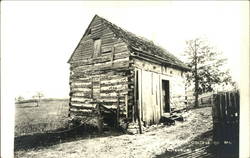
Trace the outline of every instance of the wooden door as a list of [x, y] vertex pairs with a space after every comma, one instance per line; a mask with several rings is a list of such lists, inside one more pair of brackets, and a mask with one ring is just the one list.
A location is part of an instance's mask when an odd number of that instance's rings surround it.
[[162, 100], [163, 110], [165, 113], [170, 112], [170, 97], [169, 93], [170, 95], [169, 86], [169, 81], [167, 80], [162, 80]]

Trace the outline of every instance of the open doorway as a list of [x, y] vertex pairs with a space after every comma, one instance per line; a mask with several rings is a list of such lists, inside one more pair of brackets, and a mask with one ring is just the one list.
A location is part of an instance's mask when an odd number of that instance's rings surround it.
[[169, 80], [162, 80], [162, 101], [163, 109], [164, 113], [169, 113], [170, 111], [170, 95], [169, 84]]

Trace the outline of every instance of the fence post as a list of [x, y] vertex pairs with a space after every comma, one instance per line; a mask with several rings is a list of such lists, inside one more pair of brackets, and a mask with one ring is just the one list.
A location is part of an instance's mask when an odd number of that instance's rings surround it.
[[236, 92], [227, 92], [219, 93], [214, 95], [212, 110], [213, 110], [213, 135], [213, 140], [215, 141], [219, 141], [218, 151], [217, 156], [222, 157], [228, 157], [228, 155], [238, 155], [239, 151], [238, 152], [239, 142], [239, 113], [238, 115], [239, 109], [239, 93], [238, 91]]

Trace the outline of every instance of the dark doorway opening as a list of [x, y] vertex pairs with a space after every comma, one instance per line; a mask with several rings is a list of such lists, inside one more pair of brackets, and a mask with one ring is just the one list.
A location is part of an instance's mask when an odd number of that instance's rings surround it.
[[169, 93], [170, 95], [169, 85], [169, 81], [167, 80], [162, 80], [162, 93], [163, 103], [162, 101], [163, 109], [164, 113], [170, 112], [170, 97]]

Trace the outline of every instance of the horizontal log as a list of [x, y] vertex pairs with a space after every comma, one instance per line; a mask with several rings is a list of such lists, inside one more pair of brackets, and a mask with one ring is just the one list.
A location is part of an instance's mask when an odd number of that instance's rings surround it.
[[[91, 102], [87, 103], [78, 102], [74, 101], [72, 101], [71, 104], [72, 109], [76, 111], [75, 109], [95, 109], [96, 105], [97, 104], [91, 104]], [[109, 109], [112, 108], [112, 109], [116, 109], [117, 107], [117, 101], [107, 101], [103, 99], [100, 99], [100, 104], [104, 106]], [[123, 109], [125, 108], [125, 104], [124, 101], [120, 101], [119, 104], [120, 108]]]
[[81, 88], [77, 87], [79, 88], [73, 87], [71, 88], [71, 92], [91, 92], [91, 88], [87, 88], [79, 87]]
[[[96, 113], [94, 108], [92, 109], [84, 109], [76, 108], [72, 108], [71, 110], [70, 108], [70, 113], [77, 116], [94, 116], [98, 113]], [[116, 111], [117, 107], [116, 105], [111, 105], [113, 106], [103, 106], [106, 108], [101, 110], [102, 111], [108, 111], [106, 110]], [[126, 112], [125, 109], [126, 108], [120, 107], [120, 113], [122, 113], [122, 114]]]
[[91, 110], [95, 109], [95, 105], [90, 104], [90, 105], [85, 104], [79, 105], [81, 104], [72, 104], [70, 107], [70, 109], [74, 111], [78, 110], [82, 110], [86, 109], [87, 110]]
[[[110, 63], [109, 62], [107, 63], [103, 62], [99, 63], [100, 62], [92, 64], [87, 65], [83, 65], [76, 67], [73, 69], [71, 70], [74, 71], [80, 70], [82, 69], [86, 70], [87, 69], [94, 69], [98, 67], [106, 66], [110, 66]], [[120, 63], [127, 62], [129, 61], [128, 57], [126, 58], [118, 59], [113, 61], [113, 64], [117, 63], [116, 64]], [[108, 58], [108, 62], [109, 60], [110, 62], [110, 58]]]
[[98, 71], [103, 70], [114, 70], [120, 68], [128, 68], [129, 66], [129, 61], [127, 60], [122, 62], [120, 61], [114, 62], [112, 66], [110, 63], [102, 64], [94, 66], [84, 66], [80, 68], [76, 69], [78, 70], [74, 69], [74, 73], [81, 72], [95, 71], [98, 70], [96, 71], [100, 70]]
[[[105, 54], [104, 54], [97, 58], [90, 60], [92, 59], [85, 60], [87, 59], [82, 58], [82, 55], [80, 60], [80, 58], [79, 58], [73, 62], [75, 62], [76, 63], [72, 63], [70, 69], [72, 70], [77, 67], [82, 66], [88, 65], [90, 66], [94, 66], [91, 64], [100, 63], [110, 62], [111, 58], [110, 57], [111, 53], [107, 53]], [[129, 52], [127, 51], [123, 51], [125, 52], [119, 52], [121, 53], [114, 54], [114, 61], [118, 59], [123, 59], [129, 57]], [[89, 54], [84, 54], [87, 55], [91, 55]], [[110, 50], [111, 52], [111, 49]]]
[[70, 88], [92, 88], [92, 84], [87, 85], [83, 85], [79, 84], [81, 85], [71, 85]]
[[103, 80], [109, 80], [118, 79], [126, 77], [128, 77], [131, 75], [126, 76], [126, 73], [122, 73], [124, 74], [106, 74], [90, 75], [87, 76], [87, 75], [81, 77], [75, 78], [71, 77], [70, 80], [70, 82], [92, 82], [92, 78], [100, 78], [101, 82]]
[[105, 79], [101, 80], [101, 84], [106, 84], [117, 83], [124, 82], [128, 82], [128, 78], [126, 77], [122, 77], [120, 78], [109, 80], [106, 79], [104, 80]]
[[75, 113], [75, 111], [80, 112], [84, 112], [91, 113], [92, 111], [92, 109], [82, 109], [70, 108], [69, 111], [72, 112], [74, 111]]
[[82, 82], [78, 81], [80, 82], [73, 82], [72, 81], [71, 86], [83, 86], [84, 87], [85, 86], [92, 85], [92, 82]]
[[71, 102], [82, 103], [88, 103], [92, 101], [92, 98], [88, 98], [80, 97], [73, 96], [72, 98], [71, 96]]
[[[113, 99], [117, 99], [118, 97], [117, 93], [115, 92], [111, 93], [102, 93], [100, 94], [100, 98], [102, 98], [109, 99], [109, 98]], [[119, 95], [125, 95], [128, 93], [124, 92], [121, 94]], [[119, 98], [123, 98], [125, 97], [119, 96]]]
[[[117, 106], [117, 100], [116, 98], [114, 102], [114, 100], [108, 101], [109, 100], [104, 98], [104, 99], [99, 98], [101, 99], [98, 99], [98, 100], [101, 104], [106, 106], [110, 106], [112, 105]], [[92, 103], [93, 101], [93, 99], [92, 99], [89, 101], [84, 102], [80, 101], [71, 101], [71, 105], [80, 106], [89, 104], [89, 108], [91, 104], [92, 105], [95, 107], [96, 104]], [[124, 102], [120, 102], [121, 105], [125, 105], [125, 104]]]
[[91, 93], [77, 92], [73, 92], [72, 94], [72, 98], [75, 97], [82, 97], [91, 98], [92, 94]]
[[[100, 54], [102, 55], [95, 58], [86, 58], [79, 60], [72, 61], [70, 66], [72, 67], [76, 67], [81, 65], [82, 64], [90, 64], [98, 62], [102, 62], [103, 60], [106, 61], [106, 59], [109, 59], [111, 54], [112, 53], [108, 54], [110, 53], [106, 53], [104, 54]], [[124, 51], [122, 52], [116, 53], [118, 58], [119, 55], [117, 54], [128, 54], [129, 56], [129, 51]]]
[[120, 85], [108, 86], [103, 87], [105, 86], [101, 86], [101, 88], [99, 89], [104, 90], [117, 90], [118, 89], [119, 90], [128, 89], [128, 85], [126, 84], [122, 85], [118, 84]]
[[105, 83], [102, 83], [101, 81], [101, 87], [115, 86], [120, 85], [128, 85], [133, 83], [134, 82], [123, 81], [117, 82], [113, 82], [112, 80], [110, 81], [109, 81]]
[[131, 89], [120, 89], [122, 90], [116, 89], [118, 90], [101, 90], [100, 93], [113, 93], [114, 91], [117, 92], [126, 94], [128, 92], [133, 90]]
[[123, 75], [129, 72], [130, 71], [129, 67], [127, 68], [121, 68], [117, 69], [113, 70], [115, 69], [106, 70], [98, 71], [100, 70], [92, 71], [88, 71], [75, 73], [73, 74], [71, 73], [70, 77], [75, 79], [77, 78], [89, 76], [100, 75], [104, 74], [109, 75], [117, 75], [115, 74]]

